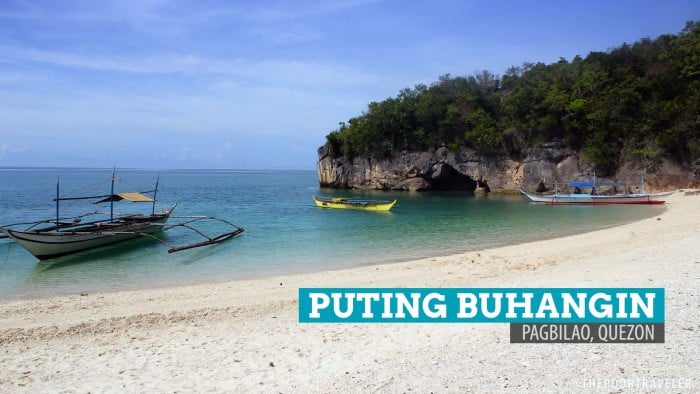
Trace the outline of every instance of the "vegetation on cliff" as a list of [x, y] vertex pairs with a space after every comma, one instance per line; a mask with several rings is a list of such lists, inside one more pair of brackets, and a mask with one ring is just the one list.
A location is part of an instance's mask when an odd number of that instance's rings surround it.
[[689, 22], [679, 35], [662, 35], [655, 39], [645, 38], [631, 45], [624, 44], [607, 52], [591, 52], [584, 58], [577, 56], [570, 62], [564, 59], [550, 65], [526, 63], [519, 67], [511, 67], [501, 78], [487, 71], [464, 77], [443, 76], [430, 86], [422, 85], [404, 89], [394, 98], [371, 103], [362, 115], [349, 120], [326, 137], [331, 157], [390, 157], [401, 150], [424, 151], [446, 146], [453, 150], [464, 145], [490, 156], [506, 155], [518, 159], [528, 148], [536, 148], [549, 141], [559, 141], [583, 154], [603, 174], [614, 172], [624, 160], [650, 170], [659, 165], [663, 156], [669, 156], [684, 164], [700, 161], [700, 22]]

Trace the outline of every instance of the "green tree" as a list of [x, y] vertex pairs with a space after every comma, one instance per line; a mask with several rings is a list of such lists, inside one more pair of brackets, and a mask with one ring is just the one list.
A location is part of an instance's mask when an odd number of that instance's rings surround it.
[[445, 73], [429, 86], [421, 84], [401, 90], [396, 97], [370, 103], [364, 112], [328, 134], [326, 140], [332, 157], [344, 156], [351, 158], [357, 156], [389, 157], [402, 150], [431, 150], [445, 145], [454, 150], [466, 145], [486, 155], [508, 154], [520, 158], [524, 151], [550, 141], [558, 141], [578, 150], [604, 175], [613, 172], [625, 160], [650, 169], [657, 167], [663, 157], [670, 157], [682, 163], [693, 163], [700, 160], [700, 22], [689, 22], [680, 34], [641, 39], [633, 44], [624, 44], [605, 52], [591, 52], [586, 57], [576, 56], [570, 62], [562, 58], [553, 64], [529, 63], [509, 68], [501, 78], [485, 70], [471, 76], [455, 77]]

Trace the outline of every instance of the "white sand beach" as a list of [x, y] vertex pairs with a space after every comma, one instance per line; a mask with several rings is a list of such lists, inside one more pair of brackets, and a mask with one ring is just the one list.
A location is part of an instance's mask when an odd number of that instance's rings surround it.
[[[78, 295], [0, 303], [0, 392], [102, 392], [106, 391], [155, 392], [227, 391], [234, 392], [463, 392], [531, 391], [562, 392], [700, 392], [700, 195], [676, 193], [659, 216], [626, 225], [568, 237], [442, 257], [338, 271], [164, 289]], [[509, 344], [509, 324], [299, 324], [297, 299], [299, 287], [664, 287], [666, 292], [666, 338], [664, 344]]]

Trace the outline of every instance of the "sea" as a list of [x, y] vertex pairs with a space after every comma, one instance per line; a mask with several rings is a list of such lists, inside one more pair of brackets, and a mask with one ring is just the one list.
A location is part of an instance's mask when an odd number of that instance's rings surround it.
[[[438, 256], [587, 232], [640, 220], [660, 214], [666, 208], [657, 206], [545, 206], [531, 203], [523, 196], [477, 195], [465, 192], [394, 192], [320, 189], [316, 171], [163, 170], [116, 169], [115, 193], [153, 190], [158, 179], [156, 212], [178, 203], [173, 214], [179, 216], [208, 215], [219, 217], [245, 229], [244, 233], [224, 243], [168, 254], [168, 247], [154, 240], [143, 238], [51, 260], [39, 261], [17, 244], [0, 238], [0, 299], [17, 299], [69, 294], [153, 288], [268, 277], [284, 274], [299, 274]], [[0, 168], [0, 226], [55, 218], [57, 184], [60, 197], [110, 194], [112, 169], [20, 168]], [[387, 200], [399, 199], [391, 212], [373, 212], [317, 208], [312, 201], [313, 195]], [[91, 212], [102, 218], [110, 211], [109, 203], [94, 204], [95, 200], [60, 201], [60, 217], [67, 218]], [[161, 234], [163, 240], [175, 246], [203, 240], [195, 233], [181, 228]], [[115, 213], [150, 213], [153, 208], [151, 203], [116, 202], [114, 206]], [[208, 221], [194, 224], [207, 235], [213, 236], [231, 229], [220, 223]], [[187, 220], [174, 218], [170, 222]]]

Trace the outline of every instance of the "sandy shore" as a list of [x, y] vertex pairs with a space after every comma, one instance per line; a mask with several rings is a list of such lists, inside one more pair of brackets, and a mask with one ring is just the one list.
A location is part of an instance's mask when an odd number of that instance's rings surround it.
[[[492, 392], [496, 391], [603, 392], [633, 391], [685, 392], [700, 391], [700, 195], [676, 194], [660, 216], [623, 226], [575, 236], [437, 258], [347, 270], [208, 285], [104, 294], [90, 294], [0, 303], [0, 392], [120, 391], [349, 392]], [[510, 344], [508, 324], [298, 324], [297, 291], [299, 287], [337, 287], [664, 287], [666, 291], [666, 344]], [[654, 391], [652, 384], [663, 385]]]

